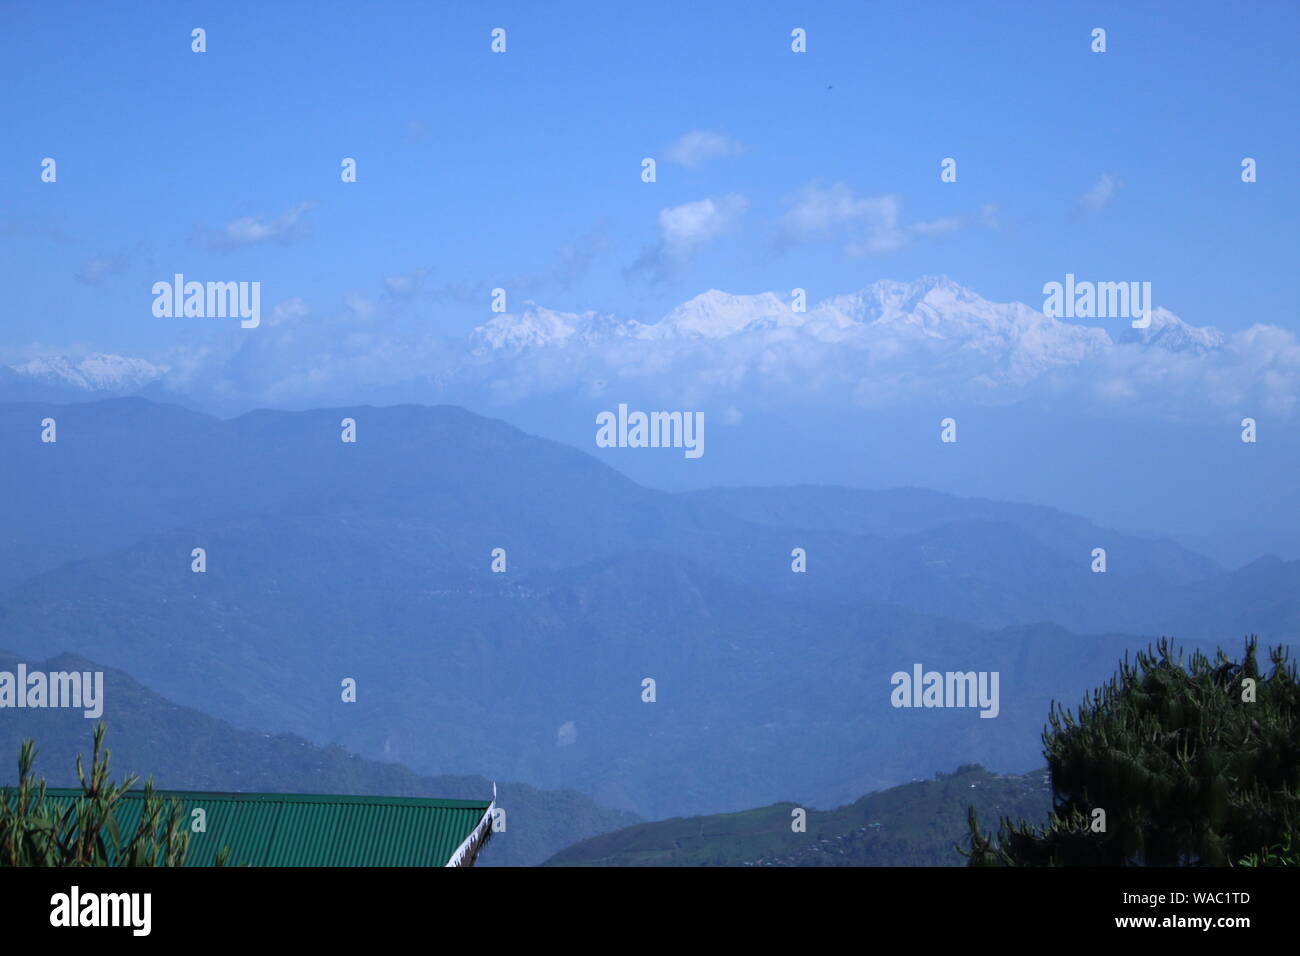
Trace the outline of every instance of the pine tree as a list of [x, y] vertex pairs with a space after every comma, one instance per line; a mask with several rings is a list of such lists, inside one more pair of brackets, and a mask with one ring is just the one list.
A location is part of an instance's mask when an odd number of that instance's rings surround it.
[[[191, 836], [184, 825], [183, 808], [178, 800], [167, 801], [156, 795], [151, 779], [144, 784], [140, 814], [135, 828], [124, 841], [117, 814], [137, 778], [133, 774], [120, 783], [113, 783], [109, 776], [110, 751], [103, 747], [105, 724], [96, 726], [90, 774], [85, 773], [81, 757], [77, 756], [77, 774], [83, 793], [61, 813], [46, 796], [46, 783], [31, 774], [37, 752], [33, 741], [23, 741], [19, 755], [19, 778], [17, 788], [0, 788], [0, 866], [184, 866]], [[217, 866], [226, 863], [226, 850], [217, 855]]]
[[1054, 703], [1042, 738], [1052, 781], [1054, 810], [1044, 828], [1002, 818], [996, 836], [982, 834], [971, 807], [969, 865], [1262, 865], [1294, 858], [1293, 837], [1300, 819], [1300, 689], [1295, 668], [1281, 647], [1270, 651], [1270, 672], [1265, 677], [1258, 668], [1256, 638], [1250, 637], [1241, 663], [1231, 662], [1220, 649], [1214, 662], [1198, 651], [1186, 663], [1167, 638], [1121, 664], [1120, 672], [1072, 713]]

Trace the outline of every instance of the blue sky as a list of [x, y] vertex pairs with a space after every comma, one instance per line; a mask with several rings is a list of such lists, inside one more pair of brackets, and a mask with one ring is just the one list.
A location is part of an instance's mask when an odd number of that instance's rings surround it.
[[[1041, 303], [1041, 284], [1066, 274], [1152, 281], [1155, 301], [1190, 322], [1235, 331], [1259, 320], [1297, 330], [1297, 24], [1296, 4], [744, 3], [375, 4], [7, 5], [0, 13], [0, 77], [8, 91], [0, 163], [0, 250], [6, 297], [0, 349], [85, 342], [105, 351], [147, 350], [241, 331], [154, 318], [149, 286], [168, 277], [262, 281], [264, 309], [293, 298], [322, 313], [388, 309], [397, 321], [457, 336], [489, 317], [487, 288], [576, 312], [595, 308], [650, 321], [708, 287], [743, 293], [805, 287], [813, 300], [885, 279], [944, 273], [992, 300]], [[710, 199], [724, 212], [716, 228], [662, 270], [645, 266], [664, 254], [661, 211]], [[689, 165], [668, 161], [673, 145], [694, 131], [715, 134], [724, 154]], [[847, 219], [792, 235], [790, 212], [810, 196]], [[894, 240], [862, 242], [880, 230], [882, 196], [897, 217]], [[1259, 183], [1240, 183], [1241, 157], [1258, 159]], [[358, 159], [358, 183], [339, 182], [342, 157]], [[40, 183], [40, 159], [57, 158], [58, 183]], [[489, 52], [491, 28], [507, 29], [507, 54]], [[642, 157], [658, 158], [658, 182], [640, 182]], [[939, 182], [939, 161], [957, 158], [958, 182]], [[808, 53], [790, 52], [791, 28], [807, 29]], [[190, 52], [192, 27], [207, 29], [208, 53]], [[1107, 53], [1090, 52], [1090, 30], [1107, 29]], [[268, 238], [225, 246], [260, 229]]]

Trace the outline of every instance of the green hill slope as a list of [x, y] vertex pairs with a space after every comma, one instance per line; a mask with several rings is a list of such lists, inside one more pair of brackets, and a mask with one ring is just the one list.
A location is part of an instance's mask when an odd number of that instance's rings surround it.
[[[170, 702], [124, 674], [68, 654], [43, 662], [24, 660], [30, 671], [104, 671], [105, 713], [113, 776], [118, 779], [134, 773], [164, 789], [436, 797], [452, 799], [490, 799], [493, 782], [482, 776], [420, 776], [400, 764], [363, 759], [338, 746], [318, 747], [295, 735], [240, 730], [219, 719]], [[534, 865], [575, 840], [636, 822], [635, 815], [602, 806], [572, 790], [544, 790], [520, 783], [498, 782], [498, 805], [506, 811], [506, 831], [494, 834], [478, 865]], [[89, 755], [95, 723], [78, 710], [25, 708], [0, 710], [0, 786], [15, 784], [19, 742], [27, 737], [38, 742], [37, 774], [56, 787], [76, 786], [76, 755]], [[0, 671], [14, 672], [20, 660], [0, 650]]]
[[872, 793], [847, 806], [828, 811], [808, 810], [805, 833], [792, 832], [792, 813], [796, 804], [786, 803], [735, 813], [673, 819], [636, 825], [587, 839], [552, 856], [544, 865], [563, 866], [956, 866], [965, 864], [955, 845], [962, 844], [967, 834], [967, 807], [974, 805], [981, 817], [1011, 816], [1037, 822], [1047, 818], [1051, 798], [1045, 770], [1019, 775], [996, 775], [976, 765], [968, 765], [953, 773]]

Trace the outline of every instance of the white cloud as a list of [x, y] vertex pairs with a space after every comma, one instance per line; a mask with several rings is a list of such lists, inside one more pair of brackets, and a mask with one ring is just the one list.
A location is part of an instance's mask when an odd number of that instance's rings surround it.
[[125, 258], [121, 256], [95, 256], [83, 263], [75, 273], [75, 277], [86, 284], [98, 284], [111, 275], [118, 274], [125, 268], [126, 262]]
[[723, 134], [707, 131], [692, 131], [683, 136], [665, 151], [665, 160], [689, 167], [695, 167], [708, 160], [737, 155], [744, 151], [744, 147]]
[[845, 253], [855, 256], [889, 252], [907, 244], [907, 233], [900, 225], [902, 202], [898, 196], [857, 197], [848, 185], [839, 182], [826, 188], [814, 183], [808, 185], [795, 197], [781, 222], [784, 237], [789, 241], [804, 242], [825, 241], [842, 243]]
[[310, 311], [306, 302], [300, 296], [276, 303], [267, 321], [270, 326], [290, 324], [307, 316]]
[[1080, 198], [1079, 203], [1082, 207], [1095, 210], [1103, 208], [1110, 203], [1121, 184], [1118, 179], [1110, 174], [1104, 173], [1089, 191]]
[[[961, 216], [948, 216], [920, 222], [904, 223], [902, 198], [891, 194], [869, 197], [858, 196], [849, 185], [840, 182], [827, 186], [811, 182], [792, 198], [780, 222], [780, 238], [787, 243], [829, 242], [840, 245], [845, 254], [856, 257], [887, 253], [902, 248], [914, 239], [938, 237], [966, 228], [968, 218]], [[997, 205], [987, 204], [980, 210], [979, 219], [986, 226], [997, 227]]]
[[209, 243], [214, 249], [228, 250], [273, 241], [288, 242], [301, 237], [305, 231], [304, 214], [317, 204], [313, 201], [305, 201], [297, 204], [279, 216], [269, 221], [252, 217], [242, 217], [227, 223]]
[[939, 236], [962, 229], [964, 222], [960, 217], [946, 217], [927, 222], [920, 222], [912, 224], [908, 228], [919, 235], [927, 237]]
[[743, 196], [732, 194], [715, 199], [708, 198], [661, 210], [658, 219], [661, 238], [665, 251], [670, 255], [678, 257], [688, 256], [701, 246], [722, 236], [732, 228], [748, 207], [748, 202]]
[[374, 301], [359, 293], [351, 292], [343, 296], [344, 304], [349, 311], [358, 318], [365, 320], [372, 318], [377, 310], [377, 305]]
[[796, 238], [807, 240], [833, 238], [842, 226], [874, 218], [882, 221], [897, 217], [898, 199], [890, 195], [869, 199], [856, 197], [851, 188], [841, 182], [825, 188], [811, 183], [801, 191], [784, 216], [783, 222], [788, 232]]
[[626, 271], [626, 275], [648, 274], [652, 281], [661, 281], [675, 275], [688, 265], [695, 254], [703, 247], [732, 231], [748, 207], [748, 199], [738, 194], [730, 194], [724, 196], [699, 200], [660, 210], [658, 217], [659, 240], [656, 245], [646, 250]]
[[415, 119], [408, 122], [406, 126], [405, 140], [408, 145], [418, 144], [423, 142], [428, 138], [429, 132], [428, 124], [421, 120]]
[[417, 269], [411, 273], [386, 276], [383, 280], [386, 292], [390, 295], [399, 298], [409, 298], [422, 291], [429, 269]]

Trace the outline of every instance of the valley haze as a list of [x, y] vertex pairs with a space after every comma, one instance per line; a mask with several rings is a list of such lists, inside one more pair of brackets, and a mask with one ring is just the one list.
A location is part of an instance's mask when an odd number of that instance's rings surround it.
[[[1193, 647], [1235, 643], [1249, 630], [1268, 642], [1297, 639], [1296, 600], [1254, 602], [1254, 593], [1300, 594], [1300, 562], [1260, 560], [1234, 572], [1172, 541], [1116, 531], [1052, 509], [921, 491], [802, 486], [663, 492], [635, 483], [591, 455], [453, 406], [400, 406], [252, 412], [229, 421], [133, 397], [69, 405], [0, 404], [0, 434], [13, 464], [0, 478], [11, 544], [0, 561], [0, 618], [9, 651], [35, 660], [63, 650], [124, 671], [173, 700], [245, 728], [286, 732], [431, 774], [476, 774], [587, 793], [599, 803], [647, 818], [745, 808], [791, 798], [834, 807], [872, 790], [966, 763], [1021, 769], [1039, 762], [1039, 732], [1052, 700], [1074, 701], [1152, 637], [1169, 633]], [[890, 676], [919, 660], [938, 671], [999, 673], [999, 718], [983, 721], [968, 708], [895, 709]], [[1109, 554], [1106, 574], [1089, 572], [1090, 553], [1100, 544]], [[57, 443], [36, 439], [42, 417], [58, 419]], [[340, 679], [357, 681], [357, 703], [339, 704]], [[807, 572], [792, 574], [791, 549], [807, 552]], [[341, 419], [355, 419], [357, 442], [341, 442]], [[657, 701], [642, 702], [642, 678], [656, 679]], [[206, 572], [191, 571], [193, 548], [206, 550]], [[494, 573], [491, 552], [508, 553], [508, 572]]]

